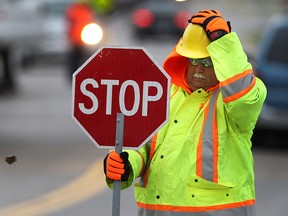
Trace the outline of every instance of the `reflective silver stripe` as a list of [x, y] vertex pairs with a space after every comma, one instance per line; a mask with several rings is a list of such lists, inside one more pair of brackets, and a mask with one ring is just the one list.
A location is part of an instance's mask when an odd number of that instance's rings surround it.
[[232, 208], [224, 210], [211, 211], [199, 212], [180, 212], [168, 211], [150, 210], [138, 208], [138, 216], [185, 216], [255, 216], [255, 210], [254, 205], [250, 206], [245, 206], [238, 208]]
[[203, 128], [202, 147], [202, 175], [201, 177], [207, 180], [212, 181], [213, 181], [214, 163], [214, 157], [215, 157], [214, 153], [215, 149], [213, 147], [213, 120], [215, 117], [215, 112], [214, 107], [216, 106], [217, 98], [219, 94], [220, 90], [218, 88], [217, 90], [212, 96], [209, 102], [208, 111], [208, 115]]
[[220, 88], [223, 96], [223, 98], [225, 98], [233, 95], [236, 94], [241, 91], [244, 90], [250, 86], [254, 78], [256, 77], [252, 74], [248, 74], [248, 75], [228, 85], [224, 86]]

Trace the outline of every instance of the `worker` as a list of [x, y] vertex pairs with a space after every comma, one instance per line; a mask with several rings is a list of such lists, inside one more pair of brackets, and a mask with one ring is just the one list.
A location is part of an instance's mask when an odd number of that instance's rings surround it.
[[112, 150], [104, 159], [104, 170], [109, 188], [113, 186], [113, 180], [121, 180], [121, 189], [129, 187], [136, 178], [140, 177], [134, 188], [139, 216], [225, 216], [254, 216], [255, 197], [253, 164], [251, 136], [266, 96], [266, 88], [262, 81], [253, 74], [252, 66], [248, 61], [237, 34], [231, 31], [230, 25], [217, 10], [204, 10], [197, 13], [190, 19], [182, 37], [176, 46], [164, 61], [163, 67], [172, 78], [170, 106], [170, 119], [149, 142], [138, 150], [127, 150], [119, 154]]
[[88, 24], [94, 22], [95, 18], [94, 12], [91, 7], [89, 0], [79, 0], [70, 4], [67, 8], [66, 12], [66, 16], [68, 24], [68, 36], [71, 48], [70, 52], [68, 55], [68, 67], [69, 77], [71, 78], [73, 73], [84, 63], [86, 59], [85, 54], [85, 48], [84, 43], [81, 38], [81, 33], [84, 27]]

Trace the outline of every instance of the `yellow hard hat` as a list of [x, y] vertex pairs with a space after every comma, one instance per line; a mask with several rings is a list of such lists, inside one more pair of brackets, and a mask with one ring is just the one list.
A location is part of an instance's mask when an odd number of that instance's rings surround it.
[[209, 57], [209, 53], [208, 52], [207, 47], [210, 43], [210, 41], [206, 34], [205, 30], [199, 25], [194, 24], [190, 23], [186, 28], [183, 34], [183, 36], [179, 41], [176, 47], [176, 52], [181, 55], [190, 58], [204, 58]]

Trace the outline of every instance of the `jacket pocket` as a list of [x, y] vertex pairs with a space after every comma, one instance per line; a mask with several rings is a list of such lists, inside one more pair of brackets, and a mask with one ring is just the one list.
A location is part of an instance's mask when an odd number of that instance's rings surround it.
[[219, 184], [214, 182], [208, 181], [200, 177], [196, 176], [191, 180], [191, 181], [187, 183], [188, 190], [190, 194], [190, 196], [195, 204], [204, 205], [216, 205], [230, 202], [232, 201], [234, 196], [233, 194], [233, 190], [236, 186], [231, 183]]

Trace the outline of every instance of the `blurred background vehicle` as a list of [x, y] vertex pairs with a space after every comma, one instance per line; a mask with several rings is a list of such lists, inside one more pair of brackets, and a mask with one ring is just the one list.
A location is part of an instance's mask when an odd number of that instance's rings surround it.
[[133, 29], [134, 33], [137, 38], [142, 39], [146, 37], [165, 36], [174, 36], [179, 37], [182, 35], [183, 31], [187, 25], [187, 21], [191, 16], [191, 11], [192, 10], [188, 11], [187, 6], [187, 2], [183, 1], [169, 0], [147, 0], [142, 2], [132, 10], [132, 18]]
[[10, 2], [7, 0], [1, 0], [0, 3], [0, 92], [3, 91], [10, 90], [8, 91], [14, 90], [15, 84], [15, 71], [13, 66], [13, 62], [11, 60], [12, 51], [11, 53], [12, 48], [11, 43], [9, 43], [9, 39], [3, 35], [3, 33], [1, 29], [1, 27], [6, 21], [6, 17], [8, 16], [10, 8]]
[[1, 0], [0, 3], [0, 41], [1, 57], [2, 65], [1, 70], [3, 75], [1, 81], [1, 88], [7, 90], [14, 90], [16, 85], [16, 66], [22, 56], [25, 46], [31, 44], [39, 34], [37, 30], [39, 26], [39, 22], [38, 16], [34, 13], [32, 13], [34, 5], [29, 3], [27, 0], [27, 4], [17, 4], [20, 2], [13, 0], [12, 1], [6, 0]]
[[[0, 47], [4, 47], [4, 52], [8, 66], [3, 67], [3, 74], [7, 74], [2, 81], [2, 87], [11, 90], [16, 88], [17, 84], [17, 71], [23, 67], [34, 63], [34, 57], [40, 54], [46, 53], [48, 49], [53, 50], [53, 44], [47, 41], [51, 37], [55, 37], [55, 33], [58, 29], [58, 23], [53, 24], [53, 28], [47, 25], [45, 17], [41, 8], [45, 1], [27, 0], [16, 0], [4, 1], [2, 0], [1, 8], [2, 10], [0, 24]], [[53, 34], [43, 37], [43, 36], [47, 28]], [[6, 7], [2, 7], [3, 4]], [[57, 46], [59, 48], [59, 42]]]
[[23, 56], [23, 60], [27, 63], [39, 58], [51, 58], [55, 60], [63, 59], [69, 50], [70, 48], [69, 43], [67, 39], [67, 25], [65, 17], [65, 13], [66, 7], [75, 0], [43, 0], [35, 4], [33, 3], [35, 7], [35, 13], [39, 15], [40, 25], [38, 30], [39, 34], [37, 38], [34, 42], [29, 49], [25, 47], [27, 53]]
[[39, 1], [28, 0], [16, 1], [15, 0], [8, 3], [6, 13], [2, 20], [0, 24], [0, 36], [5, 42], [5, 44], [10, 53], [12, 53], [9, 58], [13, 58], [12, 59], [13, 64], [18, 63], [22, 64], [26, 56], [28, 56], [31, 52], [35, 51], [35, 45], [41, 36], [41, 31], [39, 31], [41, 28], [41, 13], [39, 9]]
[[[38, 25], [37, 33], [33, 33], [35, 37], [32, 43], [27, 43], [23, 46], [22, 57], [22, 63], [26, 64], [32, 63], [38, 59], [62, 60], [67, 58], [67, 54], [71, 48], [68, 38], [68, 25], [66, 15], [65, 13], [68, 6], [73, 3], [77, 2], [77, 0], [48, 0], [36, 1], [26, 0], [30, 3], [34, 10], [29, 13], [36, 15], [39, 21], [30, 21], [27, 25], [31, 26]], [[94, 46], [102, 40], [102, 36], [101, 38], [96, 44], [92, 44], [88, 42], [84, 42], [83, 48], [87, 53], [87, 55], [90, 55], [98, 48]], [[19, 8], [21, 8], [21, 14], [24, 14], [28, 12], [23, 10], [26, 7], [21, 7], [22, 4], [28, 6], [26, 2], [22, 0], [20, 4]], [[97, 16], [94, 21], [94, 22], [99, 24], [100, 20]], [[23, 34], [22, 36], [23, 40], [27, 41]], [[22, 26], [26, 26], [24, 25], [21, 23]], [[93, 35], [93, 29], [92, 32]]]
[[136, 3], [143, 1], [147, 1], [145, 0], [114, 0], [116, 7], [121, 8], [119, 9], [123, 9], [125, 7], [130, 7], [135, 4], [138, 4]]
[[259, 137], [266, 140], [269, 135], [272, 143], [276, 143], [276, 139], [282, 139], [280, 132], [288, 131], [288, 58], [287, 52], [288, 48], [288, 15], [278, 15], [271, 18], [270, 22], [267, 25], [261, 40], [259, 51], [256, 56], [256, 64], [255, 69], [256, 75], [262, 79], [267, 88], [267, 97], [258, 121], [256, 128], [255, 134], [259, 133]]
[[[7, 88], [11, 89], [15, 87], [17, 77], [16, 73], [17, 69], [35, 64], [38, 60], [60, 61], [67, 60], [67, 56], [72, 47], [69, 43], [67, 31], [68, 26], [65, 14], [66, 7], [77, 0], [0, 0], [0, 51], [1, 55], [0, 62], [1, 69], [0, 70], [0, 88]], [[102, 33], [101, 39], [99, 40], [97, 44], [89, 44], [85, 41], [83, 48], [86, 54], [85, 58], [89, 57], [92, 53], [96, 51], [103, 39], [103, 31], [100, 19], [97, 15], [94, 23], [98, 23]], [[89, 33], [93, 32], [94, 30], [90, 28]]]

